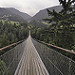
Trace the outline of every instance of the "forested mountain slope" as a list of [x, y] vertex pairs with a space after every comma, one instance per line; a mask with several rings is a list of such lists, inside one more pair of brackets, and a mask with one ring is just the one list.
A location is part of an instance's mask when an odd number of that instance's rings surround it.
[[58, 12], [60, 12], [62, 8], [61, 6], [56, 6], [52, 7], [45, 9], [41, 10], [29, 20], [33, 21], [31, 20], [37, 20], [35, 21], [39, 20], [37, 21], [44, 19], [48, 17], [47, 10], [48, 9], [51, 11], [54, 9]]
[[18, 10], [14, 8], [5, 8], [12, 12], [19, 15], [25, 20], [27, 20], [31, 18], [31, 16], [26, 13], [22, 12], [21, 12]]
[[28, 15], [28, 14], [20, 12], [20, 11], [14, 8], [0, 8], [0, 19], [3, 20], [14, 21], [23, 22], [27, 22], [25, 21], [31, 17]]

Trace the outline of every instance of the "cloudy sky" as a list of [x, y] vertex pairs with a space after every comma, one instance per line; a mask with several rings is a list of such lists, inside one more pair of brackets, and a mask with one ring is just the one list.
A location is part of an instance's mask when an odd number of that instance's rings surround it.
[[58, 0], [0, 0], [0, 7], [12, 7], [17, 9], [23, 12], [25, 12], [32, 16], [34, 15], [40, 10], [50, 7], [54, 6], [59, 5], [59, 4]]

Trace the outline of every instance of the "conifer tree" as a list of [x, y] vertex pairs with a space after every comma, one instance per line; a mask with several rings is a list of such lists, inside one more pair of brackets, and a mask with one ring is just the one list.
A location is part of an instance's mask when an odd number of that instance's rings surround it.
[[72, 47], [74, 43], [72, 35], [71, 30], [72, 29], [74, 24], [75, 24], [75, 13], [74, 6], [75, 0], [59, 0], [59, 1], [63, 8], [60, 12], [56, 12], [55, 10], [51, 11], [50, 12], [47, 8], [48, 14], [50, 17], [47, 19], [44, 20], [47, 21], [52, 24], [50, 29], [53, 28], [54, 28], [54, 31], [53, 29], [55, 37], [54, 40], [55, 44], [62, 47], [66, 48], [71, 49], [71, 47]]

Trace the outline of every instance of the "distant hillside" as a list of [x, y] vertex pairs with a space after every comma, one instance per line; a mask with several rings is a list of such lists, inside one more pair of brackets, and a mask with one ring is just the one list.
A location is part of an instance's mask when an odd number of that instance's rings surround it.
[[[42, 10], [41, 10], [34, 16], [30, 19], [30, 21], [35, 20], [37, 21], [38, 19], [38, 21], [44, 19], [48, 17], [47, 11], [48, 10], [44, 9]], [[62, 8], [61, 6], [53, 6], [55, 7], [46, 8], [49, 9], [51, 12], [54, 8], [57, 12], [60, 12]]]
[[[25, 22], [27, 21], [25, 20], [29, 18], [26, 16], [30, 16], [29, 15], [24, 13], [22, 13], [19, 11], [13, 8], [0, 8], [0, 19], [2, 20], [15, 21], [21, 22]], [[22, 16], [23, 16], [23, 17], [22, 18]], [[25, 18], [26, 18], [26, 19], [25, 19]]]
[[26, 13], [21, 12], [18, 10], [14, 8], [7, 8], [8, 10], [14, 13], [19, 15], [25, 20], [27, 20], [31, 18], [31, 16]]

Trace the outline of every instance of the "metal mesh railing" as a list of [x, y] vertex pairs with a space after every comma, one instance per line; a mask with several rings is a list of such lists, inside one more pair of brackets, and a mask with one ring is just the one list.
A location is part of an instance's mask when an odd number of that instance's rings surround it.
[[[50, 75], [75, 75], [75, 61], [74, 61], [69, 58], [65, 56], [60, 53], [59, 53], [54, 50], [47, 47], [47, 46], [40, 43], [32, 39], [34, 45], [39, 54], [47, 69]], [[18, 45], [12, 49], [1, 56], [0, 57], [0, 75], [14, 75], [16, 69], [19, 63], [19, 61], [20, 61], [24, 51], [26, 47], [25, 48], [26, 42], [25, 40], [24, 42]]]
[[47, 69], [50, 75], [75, 75], [75, 61], [74, 61], [69, 58], [54, 50], [49, 48], [45, 45], [38, 42], [32, 39], [33, 42], [39, 54]]
[[14, 75], [14, 73], [16, 69], [21, 58], [24, 50], [25, 48], [25, 43], [27, 42], [24, 42], [20, 44], [15, 47], [9, 51], [4, 54], [0, 56], [0, 75]]

